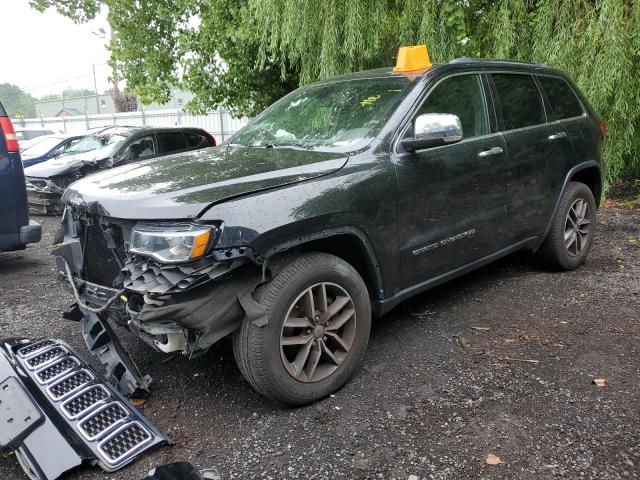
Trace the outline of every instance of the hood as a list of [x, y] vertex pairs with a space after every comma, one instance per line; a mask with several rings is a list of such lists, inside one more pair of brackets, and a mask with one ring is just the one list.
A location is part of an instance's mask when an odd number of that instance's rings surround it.
[[155, 219], [177, 220], [197, 217], [209, 206], [227, 199], [265, 189], [296, 183], [333, 172], [343, 167], [347, 160], [345, 154], [281, 148], [261, 148], [222, 146], [158, 158], [103, 171], [73, 183], [64, 194], [63, 201], [77, 207], [91, 210], [113, 218], [150, 220]]
[[[103, 151], [97, 150], [70, 155], [62, 155], [30, 167], [25, 168], [24, 172], [27, 177], [49, 178], [66, 174], [77, 170], [87, 164], [94, 163], [105, 159]], [[26, 154], [23, 158], [30, 160]]]

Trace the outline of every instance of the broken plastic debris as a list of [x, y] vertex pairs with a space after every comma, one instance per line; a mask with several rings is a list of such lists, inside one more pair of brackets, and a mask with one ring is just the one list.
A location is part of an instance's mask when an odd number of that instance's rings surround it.
[[604, 387], [606, 382], [607, 381], [603, 378], [597, 378], [599, 379], [594, 379], [592, 383], [599, 387]]

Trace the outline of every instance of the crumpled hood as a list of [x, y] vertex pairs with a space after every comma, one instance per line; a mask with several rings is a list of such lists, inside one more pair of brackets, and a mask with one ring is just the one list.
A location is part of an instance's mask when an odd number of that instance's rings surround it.
[[[69, 173], [74, 171], [86, 164], [96, 162], [104, 159], [104, 151], [96, 150], [70, 155], [62, 155], [38, 164], [25, 168], [24, 173], [27, 177], [49, 178]], [[26, 154], [23, 158], [28, 160], [29, 158]]]
[[195, 218], [210, 205], [234, 197], [269, 188], [295, 183], [331, 173], [343, 167], [348, 159], [344, 154], [279, 148], [261, 148], [222, 146], [162, 157], [119, 167], [94, 174], [72, 184], [63, 195], [63, 202], [115, 218], [128, 219], [162, 219], [173, 220]]

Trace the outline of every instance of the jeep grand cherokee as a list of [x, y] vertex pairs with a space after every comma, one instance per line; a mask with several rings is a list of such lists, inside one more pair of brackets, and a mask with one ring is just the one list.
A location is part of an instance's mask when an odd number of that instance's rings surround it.
[[218, 149], [208, 149], [139, 162], [83, 179], [71, 185], [63, 196], [66, 208], [56, 253], [60, 275], [71, 282], [88, 339], [98, 323], [119, 322], [158, 350], [194, 356], [227, 335], [232, 335], [236, 360], [247, 382], [268, 397], [294, 406], [312, 402], [338, 389], [353, 375], [367, 345], [372, 315], [381, 315], [409, 297], [518, 250], [534, 251], [551, 266], [567, 271], [582, 265], [593, 242], [596, 213], [602, 188], [601, 155], [604, 128], [575, 84], [563, 73], [540, 64], [460, 59], [411, 71], [404, 68], [365, 71], [304, 86], [273, 104]]

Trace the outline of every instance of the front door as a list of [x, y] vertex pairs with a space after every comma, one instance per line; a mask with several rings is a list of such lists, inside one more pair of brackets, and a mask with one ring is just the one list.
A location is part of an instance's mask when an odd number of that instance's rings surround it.
[[[447, 113], [457, 115], [462, 122], [463, 140], [454, 144], [421, 150], [413, 153], [399, 152], [395, 158], [399, 188], [398, 215], [400, 250], [404, 275], [404, 288], [418, 284], [485, 256], [504, 246], [501, 233], [504, 225], [506, 194], [504, 183], [507, 157], [503, 137], [497, 133], [492, 133], [487, 99], [481, 76], [477, 74], [465, 74], [448, 77], [434, 87], [412, 119], [424, 113]], [[405, 136], [413, 136], [412, 125]]]

